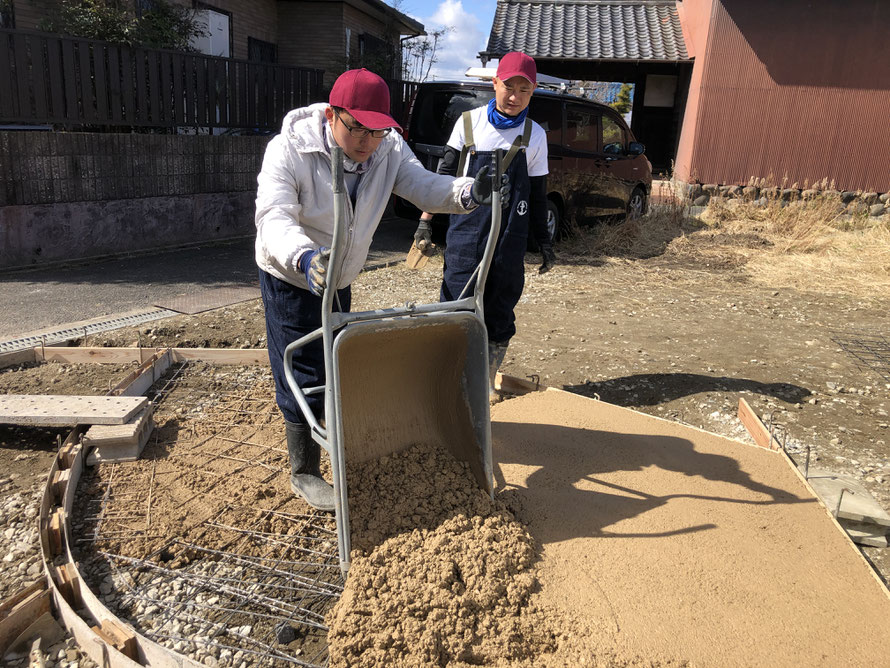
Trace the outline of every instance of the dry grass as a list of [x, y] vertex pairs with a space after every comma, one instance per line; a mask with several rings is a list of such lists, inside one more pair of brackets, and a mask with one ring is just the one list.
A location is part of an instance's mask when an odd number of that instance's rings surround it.
[[749, 258], [748, 271], [754, 279], [761, 283], [778, 287], [791, 287], [803, 290], [817, 290], [828, 293], [840, 293], [863, 296], [885, 296], [890, 293], [890, 226], [885, 222], [862, 229], [834, 230], [820, 236], [812, 236], [806, 250], [789, 250], [783, 253], [773, 252]]
[[870, 218], [866, 212], [854, 213], [847, 212], [837, 195], [821, 194], [812, 199], [787, 202], [772, 198], [763, 206], [737, 200], [713, 199], [701, 219], [730, 238], [734, 235], [756, 233], [770, 242], [769, 247], [743, 250], [748, 259], [746, 271], [753, 280], [771, 286], [860, 295], [878, 295], [890, 292], [890, 222], [886, 217]]
[[664, 192], [660, 194], [661, 203], [652, 205], [646, 215], [638, 218], [628, 217], [603, 221], [591, 226], [570, 225], [567, 231], [568, 242], [562, 247], [582, 257], [646, 258], [661, 255], [672, 241], [701, 227], [690, 215], [689, 204], [670, 193]]
[[629, 219], [573, 229], [569, 239], [560, 246], [560, 257], [573, 256], [580, 260], [638, 259], [665, 256], [689, 268], [736, 270], [749, 279], [765, 286], [861, 296], [878, 296], [890, 293], [890, 217], [873, 218], [862, 212], [850, 214], [837, 195], [821, 194], [809, 199], [783, 202], [777, 197], [767, 199], [766, 204], [714, 198], [700, 218], [693, 217], [687, 203], [671, 195], [640, 219]]

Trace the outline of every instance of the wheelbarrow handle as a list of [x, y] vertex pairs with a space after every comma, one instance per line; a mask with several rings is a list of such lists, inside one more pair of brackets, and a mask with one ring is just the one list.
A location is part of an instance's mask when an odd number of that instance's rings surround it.
[[[495, 149], [492, 160], [494, 168], [491, 172], [491, 227], [482, 260], [478, 265], [474, 293], [476, 309], [480, 316], [484, 318], [483, 303], [485, 284], [500, 233], [502, 217], [501, 195], [500, 191], [503, 174], [503, 159], [504, 153], [502, 149]], [[472, 275], [469, 280], [473, 280]]]
[[[333, 303], [336, 298], [342, 263], [342, 240], [346, 235], [344, 164], [343, 149], [334, 145], [331, 152], [331, 170], [334, 212], [331, 252], [327, 274], [327, 285], [322, 295], [321, 319], [322, 327], [293, 342], [286, 347], [284, 355], [284, 370], [287, 382], [301, 411], [314, 434], [319, 436], [322, 441], [329, 441], [328, 430], [322, 427], [309, 406], [307, 395], [325, 391], [325, 402], [326, 412], [330, 410], [329, 404], [330, 384], [316, 388], [301, 388], [297, 382], [293, 372], [292, 362], [294, 351], [321, 337], [325, 351], [330, 351], [333, 344], [333, 331], [336, 325], [333, 313]], [[329, 379], [332, 372], [332, 363], [330, 354], [325, 352], [325, 371]], [[325, 449], [330, 450], [326, 444]]]
[[344, 180], [344, 158], [343, 149], [338, 146], [333, 146], [331, 152], [331, 171], [333, 198], [333, 230], [330, 260], [327, 273], [326, 287], [322, 296], [323, 301], [322, 310], [323, 327], [330, 318], [333, 308], [333, 301], [336, 297], [342, 266], [342, 240], [346, 235], [346, 207], [345, 202], [346, 190]]

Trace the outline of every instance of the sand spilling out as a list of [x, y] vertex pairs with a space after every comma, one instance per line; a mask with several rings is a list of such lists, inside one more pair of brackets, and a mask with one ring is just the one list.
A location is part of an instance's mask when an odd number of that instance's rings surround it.
[[530, 600], [537, 586], [534, 564], [537, 558], [534, 540], [501, 501], [493, 501], [477, 487], [467, 467], [443, 450], [417, 447], [361, 465], [349, 470], [351, 523], [353, 539], [352, 565], [344, 594], [328, 618], [331, 666], [417, 666], [466, 664], [494, 665], [500, 661], [521, 661], [533, 666], [535, 657], [554, 648], [556, 628]]

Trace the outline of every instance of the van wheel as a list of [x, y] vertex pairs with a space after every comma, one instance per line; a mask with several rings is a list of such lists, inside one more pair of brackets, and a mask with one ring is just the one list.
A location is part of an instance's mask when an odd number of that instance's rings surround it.
[[553, 201], [548, 199], [547, 204], [547, 221], [546, 219], [547, 230], [552, 243], [560, 238], [562, 232], [561, 225], [561, 218], [559, 210], [557, 206]]
[[644, 215], [647, 211], [647, 200], [645, 191], [642, 187], [638, 186], [633, 191], [627, 205], [627, 217], [630, 219], [635, 219]]

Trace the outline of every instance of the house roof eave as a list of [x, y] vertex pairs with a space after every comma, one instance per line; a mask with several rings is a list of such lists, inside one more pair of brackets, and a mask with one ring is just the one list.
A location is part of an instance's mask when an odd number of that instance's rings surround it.
[[289, 1], [331, 2], [347, 4], [367, 13], [375, 14], [377, 19], [383, 16], [394, 19], [400, 35], [407, 35], [413, 37], [426, 35], [425, 26], [418, 21], [404, 14], [393, 7], [380, 0], [291, 0]]

